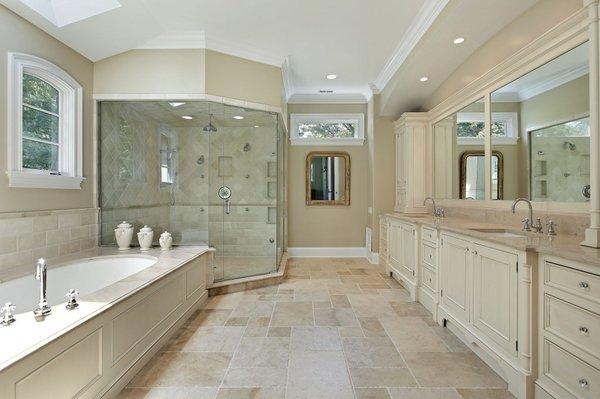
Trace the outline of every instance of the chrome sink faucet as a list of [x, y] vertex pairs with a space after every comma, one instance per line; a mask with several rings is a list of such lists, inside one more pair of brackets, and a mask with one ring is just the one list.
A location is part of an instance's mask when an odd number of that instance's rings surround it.
[[36, 267], [36, 271], [35, 278], [40, 281], [40, 298], [38, 303], [38, 307], [33, 311], [36, 317], [41, 317], [49, 315], [51, 312], [52, 308], [48, 305], [46, 292], [47, 290], [47, 267], [45, 259], [41, 258], [37, 262]]
[[423, 202], [423, 205], [426, 205], [427, 201], [427, 200], [431, 200], [433, 207], [433, 216], [437, 218], [443, 218], [444, 216], [444, 211], [442, 208], [438, 208], [436, 205], [435, 200], [433, 197], [426, 197]]
[[541, 233], [543, 229], [542, 223], [540, 218], [537, 218], [535, 224], [533, 224], [533, 210], [531, 202], [526, 198], [517, 198], [513, 203], [511, 209], [513, 214], [516, 213], [516, 206], [519, 202], [523, 202], [527, 203], [529, 210], [529, 217], [522, 220], [523, 226], [523, 231], [532, 231], [532, 227], [537, 233]]

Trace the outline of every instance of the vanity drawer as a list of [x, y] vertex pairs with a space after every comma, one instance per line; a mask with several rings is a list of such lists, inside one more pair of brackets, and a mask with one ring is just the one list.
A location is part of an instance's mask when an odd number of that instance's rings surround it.
[[576, 270], [550, 262], [546, 262], [545, 273], [545, 285], [561, 289], [566, 291], [600, 303], [600, 276]]
[[580, 347], [600, 359], [600, 315], [594, 313], [552, 296], [545, 294], [545, 314], [544, 329]]
[[421, 269], [422, 273], [421, 280], [422, 278], [422, 284], [426, 287], [430, 289], [431, 291], [436, 292], [436, 272], [433, 270], [425, 266], [424, 265]]
[[437, 244], [438, 234], [437, 230], [435, 229], [423, 226], [422, 229], [422, 236], [424, 240], [432, 242], [436, 244]]
[[576, 357], [550, 341], [544, 340], [544, 358], [543, 371], [545, 376], [552, 380], [562, 388], [569, 392], [577, 398], [590, 399], [596, 399], [600, 398], [600, 371], [587, 363]]
[[422, 242], [422, 247], [421, 245], [422, 251], [422, 258], [423, 262], [433, 267], [433, 268], [437, 268], [436, 249], [436, 247], [432, 244], [426, 242]]

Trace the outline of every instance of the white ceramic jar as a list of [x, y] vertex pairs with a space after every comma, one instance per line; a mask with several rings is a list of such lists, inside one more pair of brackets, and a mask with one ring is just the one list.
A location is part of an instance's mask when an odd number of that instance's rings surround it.
[[120, 223], [114, 231], [116, 240], [119, 250], [128, 250], [130, 247], [132, 241], [134, 229], [130, 223], [124, 221]]
[[171, 249], [172, 243], [173, 240], [171, 234], [166, 231], [161, 234], [161, 235], [159, 239], [159, 243], [162, 251]]
[[151, 249], [153, 240], [153, 230], [149, 227], [146, 224], [137, 234], [140, 247], [141, 250], [144, 251]]

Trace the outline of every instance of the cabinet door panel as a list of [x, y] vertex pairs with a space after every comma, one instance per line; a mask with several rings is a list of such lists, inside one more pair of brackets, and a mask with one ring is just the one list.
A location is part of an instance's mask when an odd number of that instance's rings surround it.
[[441, 254], [442, 252], [440, 267], [442, 274], [442, 302], [447, 311], [453, 316], [459, 320], [465, 322], [469, 322], [469, 299], [470, 295], [469, 284], [469, 279], [470, 255], [468, 246], [469, 242], [450, 236], [443, 236], [442, 241]]
[[415, 230], [413, 226], [407, 225], [402, 225], [401, 229], [402, 239], [402, 265], [405, 270], [404, 272], [406, 277], [412, 280], [415, 274], [415, 262], [416, 258], [415, 249]]
[[401, 256], [402, 252], [401, 247], [401, 228], [399, 224], [395, 222], [390, 222], [388, 233], [389, 240], [388, 241], [388, 248], [389, 264], [393, 269], [398, 270], [400, 267], [402, 261]]
[[491, 248], [475, 244], [473, 255], [473, 322], [476, 327], [495, 342], [509, 354], [516, 355], [517, 321], [517, 255]]

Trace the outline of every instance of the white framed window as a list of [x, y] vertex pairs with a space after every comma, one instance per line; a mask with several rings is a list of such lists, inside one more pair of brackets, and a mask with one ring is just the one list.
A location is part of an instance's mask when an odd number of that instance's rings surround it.
[[7, 171], [10, 187], [35, 188], [80, 189], [83, 180], [82, 149], [83, 140], [82, 107], [82, 87], [72, 77], [59, 67], [43, 59], [30, 55], [19, 53], [8, 53], [8, 89], [7, 142], [8, 160]]
[[290, 140], [292, 145], [363, 145], [365, 140], [364, 135], [364, 114], [351, 114], [291, 114], [290, 118], [291, 124], [291, 131]]
[[[483, 112], [459, 112], [457, 115], [457, 133], [457, 144], [462, 145], [483, 144], [484, 140], [484, 129], [485, 125]], [[518, 114], [515, 112], [492, 112], [492, 124], [491, 128], [492, 140], [493, 144], [517, 144], [518, 138]]]

